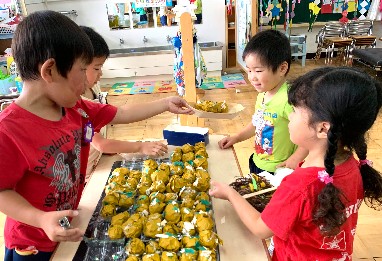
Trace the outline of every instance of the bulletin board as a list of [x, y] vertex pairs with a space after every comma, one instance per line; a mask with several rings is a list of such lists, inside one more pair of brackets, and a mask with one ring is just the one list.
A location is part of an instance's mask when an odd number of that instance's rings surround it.
[[[341, 12], [342, 10], [342, 6], [345, 2], [345, 0], [335, 0], [337, 1], [329, 0], [321, 0], [320, 8], [324, 4], [330, 3], [332, 6], [332, 10], [329, 12], [325, 12], [322, 8], [315, 21], [317, 22], [338, 21], [342, 16]], [[312, 2], [307, 0], [305, 1], [300, 1], [300, 3], [296, 3], [294, 11], [295, 15], [293, 18], [293, 24], [304, 23], [309, 23], [310, 19], [309, 3]], [[287, 7], [286, 1], [281, 1], [281, 6], [282, 10], [280, 12], [280, 16], [278, 20], [276, 20], [276, 24], [284, 24], [285, 20], [285, 15]], [[350, 20], [357, 16], [357, 10], [354, 10], [355, 0], [349, 0], [348, 4], [351, 6], [350, 10], [347, 16]], [[267, 5], [263, 4], [263, 14], [266, 15], [266, 11]], [[260, 18], [260, 8], [258, 12]], [[291, 10], [291, 3], [289, 7]]]
[[246, 45], [251, 37], [255, 34], [257, 30], [258, 20], [258, 15], [257, 11], [258, 9], [257, 4], [257, 0], [236, 0], [236, 24], [237, 22], [236, 29], [237, 30], [236, 37], [236, 58], [237, 62], [242, 68], [244, 70], [247, 68], [242, 58], [243, 52]]

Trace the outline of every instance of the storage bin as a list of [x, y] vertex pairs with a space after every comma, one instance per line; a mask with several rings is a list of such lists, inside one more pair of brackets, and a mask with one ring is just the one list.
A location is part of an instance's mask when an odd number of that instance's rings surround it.
[[5, 79], [1, 79], [0, 82], [0, 95], [7, 95], [11, 93], [10, 88], [15, 86], [15, 75], [13, 75]]

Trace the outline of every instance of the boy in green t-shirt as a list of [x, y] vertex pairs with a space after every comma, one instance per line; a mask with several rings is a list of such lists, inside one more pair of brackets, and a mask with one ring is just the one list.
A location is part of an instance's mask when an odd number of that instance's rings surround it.
[[255, 112], [250, 123], [241, 131], [235, 135], [226, 137], [219, 141], [219, 146], [222, 150], [228, 148], [239, 142], [246, 140], [254, 136], [254, 144], [255, 152], [249, 157], [249, 165], [250, 173], [259, 173], [265, 170], [273, 174], [277, 167], [285, 167], [294, 169], [307, 155], [307, 151], [297, 147], [290, 141], [288, 126], [289, 121], [288, 116], [293, 109], [288, 103], [287, 93], [288, 89], [288, 85], [286, 82], [286, 76], [289, 71], [291, 62], [291, 52], [289, 40], [283, 33], [275, 30], [267, 30], [258, 33], [249, 41], [244, 50], [243, 55], [243, 59], [246, 63], [248, 78], [251, 83], [259, 93], [255, 105]]
[[196, 18], [195, 24], [201, 24], [202, 20], [202, 0], [197, 0], [194, 2], [195, 8], [194, 13], [195, 13], [197, 20]]

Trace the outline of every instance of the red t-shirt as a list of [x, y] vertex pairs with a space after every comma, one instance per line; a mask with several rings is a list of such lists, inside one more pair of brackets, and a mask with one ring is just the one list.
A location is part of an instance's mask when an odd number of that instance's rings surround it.
[[351, 256], [353, 251], [353, 244], [358, 215], [358, 210], [362, 202], [364, 196], [362, 179], [359, 168], [358, 162], [352, 157], [335, 168], [334, 180], [333, 184], [343, 192], [344, 196], [341, 200], [346, 205], [346, 213], [347, 219], [340, 232], [335, 237], [328, 237], [322, 236], [317, 226], [312, 220], [312, 212], [317, 202], [317, 196], [321, 191], [325, 184], [318, 179], [318, 172], [324, 168], [313, 167], [303, 168], [299, 167], [290, 175], [284, 178], [281, 184], [274, 194], [270, 202], [262, 213], [261, 218], [274, 234], [273, 238], [275, 246], [275, 250], [273, 256], [273, 260], [290, 260], [294, 261], [315, 260], [351, 260]]
[[[103, 126], [107, 124], [115, 117], [117, 110], [115, 106], [98, 104], [93, 102], [80, 100], [73, 108], [65, 108], [65, 113], [60, 121], [51, 121], [43, 119], [25, 110], [14, 103], [0, 114], [0, 189], [12, 189], [22, 196], [33, 206], [44, 211], [52, 211], [72, 209], [76, 209], [78, 205], [84, 185], [84, 181], [89, 151], [89, 143], [83, 138], [85, 125], [90, 122], [96, 132]], [[50, 241], [43, 230], [30, 226], [7, 217], [4, 231], [5, 243], [6, 247], [12, 249], [16, 247], [23, 249], [29, 246], [34, 246], [41, 251], [52, 252], [58, 243]]]

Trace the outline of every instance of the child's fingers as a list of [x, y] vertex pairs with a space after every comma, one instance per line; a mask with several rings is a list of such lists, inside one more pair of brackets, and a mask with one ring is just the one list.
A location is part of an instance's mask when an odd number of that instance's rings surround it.
[[215, 196], [218, 191], [217, 185], [219, 184], [219, 183], [213, 180], [211, 180], [210, 184], [209, 195], [213, 197], [215, 197]]
[[62, 216], [63, 217], [74, 217], [79, 215], [79, 211], [77, 210], [63, 210], [65, 211], [60, 211], [60, 213]]
[[73, 242], [82, 240], [82, 238], [84, 234], [84, 232], [77, 228], [72, 228], [74, 229], [63, 230], [59, 230], [57, 233], [55, 240], [59, 242], [64, 242], [68, 241]]
[[166, 154], [168, 150], [168, 146], [165, 144], [159, 142], [158, 144], [161, 151], [165, 152]]

